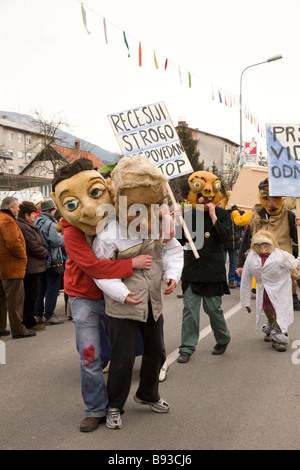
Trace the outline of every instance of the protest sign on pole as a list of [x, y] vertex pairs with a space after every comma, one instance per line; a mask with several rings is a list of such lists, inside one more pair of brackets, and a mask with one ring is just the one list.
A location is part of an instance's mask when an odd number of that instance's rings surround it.
[[158, 167], [168, 180], [186, 174], [193, 172], [192, 168], [169, 115], [164, 102], [160, 102], [141, 107], [109, 115], [108, 118], [124, 156], [130, 156], [139, 155], [147, 157], [154, 165]]
[[[296, 216], [300, 217], [300, 124], [267, 124], [267, 137], [268, 159], [269, 193], [272, 196], [287, 196], [296, 198]], [[298, 241], [298, 246], [300, 249], [300, 227], [297, 225]]]
[[[148, 158], [163, 174], [168, 180], [187, 174], [192, 173], [193, 169], [178, 136], [165, 105], [164, 102], [160, 102], [108, 115], [108, 118], [121, 150], [124, 157], [129, 156], [142, 156]], [[196, 258], [200, 257], [191, 238], [190, 234], [182, 217], [180, 217], [181, 223]], [[175, 209], [178, 205], [168, 182], [167, 184], [168, 191]]]

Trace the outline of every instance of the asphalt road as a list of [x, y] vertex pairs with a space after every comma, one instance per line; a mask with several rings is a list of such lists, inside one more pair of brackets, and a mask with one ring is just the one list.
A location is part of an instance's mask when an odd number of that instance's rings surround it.
[[[93, 433], [80, 433], [79, 425], [84, 416], [84, 408], [80, 388], [79, 360], [75, 345], [73, 323], [67, 320], [61, 325], [50, 326], [33, 338], [13, 340], [10, 336], [3, 338], [6, 350], [6, 364], [0, 364], [0, 450], [107, 450], [113, 452], [124, 450], [180, 451], [203, 450], [294, 450], [300, 448], [300, 312], [295, 312], [295, 320], [289, 331], [290, 343], [288, 351], [281, 353], [274, 350], [269, 343], [264, 342], [262, 333], [256, 329], [254, 313], [248, 314], [239, 305], [239, 289], [232, 290], [230, 296], [223, 297], [223, 305], [232, 339], [223, 357], [210, 354], [215, 343], [206, 314], [201, 311], [201, 335], [197, 350], [188, 364], [178, 364], [176, 360], [180, 338], [182, 300], [175, 296], [181, 291], [179, 286], [176, 291], [165, 299], [165, 341], [170, 365], [166, 380], [160, 384], [160, 394], [172, 405], [169, 413], [161, 415], [139, 406], [133, 400], [138, 380], [140, 358], [136, 359], [131, 391], [127, 401], [121, 430], [111, 430], [102, 424]], [[64, 319], [63, 294], [60, 294], [56, 314]]]

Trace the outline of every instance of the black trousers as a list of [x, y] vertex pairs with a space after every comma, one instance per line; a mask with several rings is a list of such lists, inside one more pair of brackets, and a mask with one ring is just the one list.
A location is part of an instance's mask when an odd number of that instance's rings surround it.
[[23, 318], [23, 324], [27, 327], [25, 328], [30, 328], [36, 325], [36, 321], [34, 317], [35, 309], [35, 303], [37, 295], [38, 282], [38, 278], [39, 274], [37, 273], [30, 274], [26, 273], [24, 279], [24, 287], [25, 295], [24, 299]]
[[138, 330], [140, 330], [143, 340], [144, 349], [140, 372], [140, 380], [138, 389], [136, 393], [137, 397], [146, 401], [158, 401], [160, 397], [158, 390], [160, 369], [165, 361], [166, 357], [163, 333], [163, 326], [164, 320], [162, 314], [157, 321], [154, 321], [151, 305], [149, 302], [149, 312], [147, 322], [141, 322], [133, 320], [121, 319], [110, 317], [111, 360], [107, 382], [109, 406], [113, 408], [117, 408], [122, 412], [130, 390], [133, 368], [135, 360], [136, 342]]

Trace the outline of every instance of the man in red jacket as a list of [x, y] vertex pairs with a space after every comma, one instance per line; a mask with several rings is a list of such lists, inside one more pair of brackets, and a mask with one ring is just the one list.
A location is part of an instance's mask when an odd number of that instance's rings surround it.
[[93, 167], [92, 162], [87, 159], [78, 159], [73, 163], [59, 169], [55, 175], [52, 185], [53, 191], [51, 195], [62, 217], [61, 224], [64, 230], [64, 239], [67, 258], [64, 280], [64, 288], [69, 297], [75, 329], [76, 343], [80, 358], [82, 396], [86, 406], [85, 417], [80, 426], [81, 432], [90, 432], [97, 428], [98, 424], [105, 421], [107, 402], [107, 390], [103, 377], [101, 365], [100, 324], [106, 321], [103, 293], [96, 285], [93, 278], [104, 278], [108, 279], [129, 277], [133, 275], [133, 268], [150, 269], [152, 257], [148, 255], [142, 255], [133, 259], [111, 260], [98, 260], [92, 250], [91, 244], [96, 233], [97, 226], [103, 217], [99, 212], [100, 205], [112, 205], [112, 199], [105, 180]]

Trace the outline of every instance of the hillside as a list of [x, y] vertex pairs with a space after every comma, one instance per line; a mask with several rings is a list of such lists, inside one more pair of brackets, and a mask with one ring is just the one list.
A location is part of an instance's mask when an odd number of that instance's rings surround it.
[[[118, 159], [118, 155], [114, 153], [108, 151], [79, 137], [65, 131], [58, 130], [56, 134], [57, 138], [55, 142], [56, 144], [72, 148], [74, 147], [74, 140], [80, 140], [80, 145], [82, 150], [90, 151], [105, 164], [115, 163]], [[4, 111], [0, 111], [0, 116], [6, 115], [9, 120], [32, 127], [32, 123], [34, 119], [31, 115], [21, 114], [14, 112]]]

